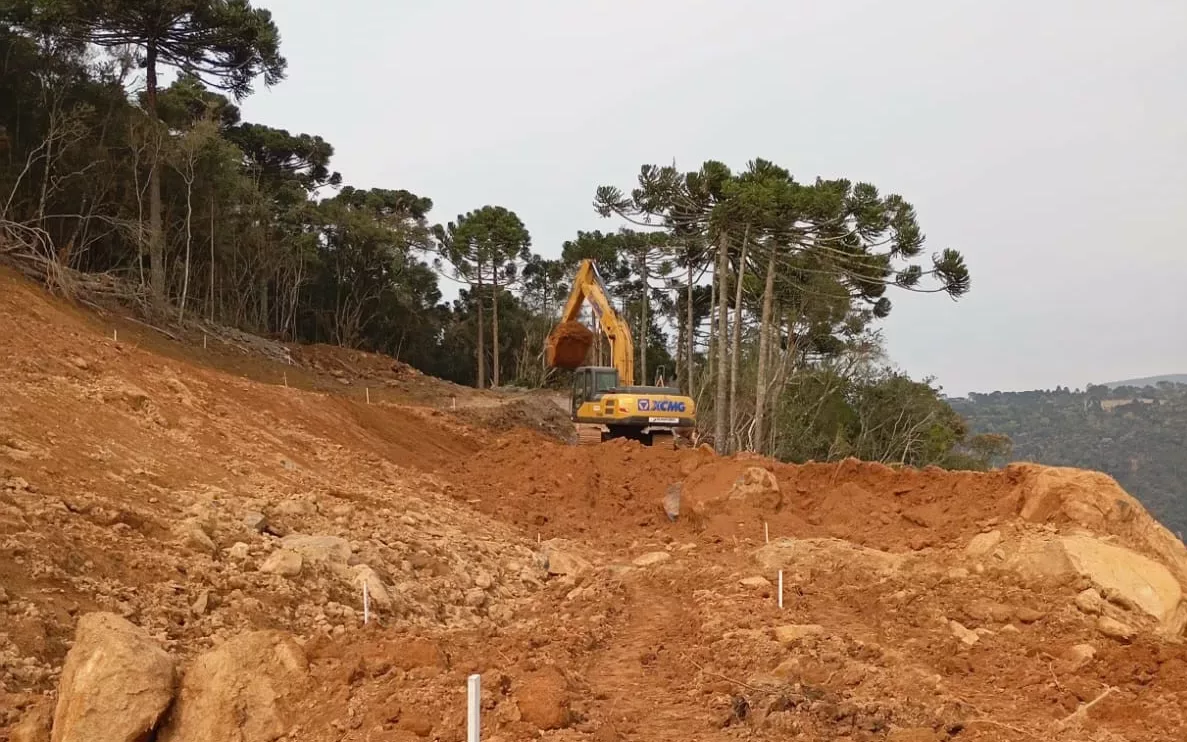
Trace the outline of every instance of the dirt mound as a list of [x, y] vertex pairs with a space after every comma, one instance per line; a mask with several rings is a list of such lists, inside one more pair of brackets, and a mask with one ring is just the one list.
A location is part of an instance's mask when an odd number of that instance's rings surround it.
[[[668, 522], [662, 508], [662, 498], [668, 486], [681, 480], [681, 459], [701, 455], [694, 452], [649, 448], [630, 440], [616, 439], [598, 446], [580, 447], [546, 441], [515, 430], [461, 463], [451, 491], [456, 497], [475, 498], [474, 506], [489, 515], [544, 537], [598, 535], [607, 539], [598, 543], [599, 548], [608, 548], [621, 538], [633, 538], [637, 532]], [[618, 533], [607, 531], [608, 527], [621, 525], [629, 530]]]
[[583, 365], [594, 339], [593, 332], [578, 321], [568, 321], [558, 325], [549, 336], [546, 345], [546, 363], [551, 367], [573, 369]]
[[346, 384], [359, 380], [382, 383], [387, 382], [395, 382], [422, 375], [419, 371], [409, 365], [388, 356], [333, 346], [318, 344], [292, 346], [292, 357], [296, 363], [319, 372], [327, 373]]
[[460, 415], [465, 421], [500, 432], [506, 432], [518, 429], [537, 431], [557, 441], [564, 443], [574, 442], [576, 435], [575, 428], [568, 413], [549, 396], [539, 395], [525, 395], [496, 405], [465, 408]]
[[[151, 353], [93, 332], [86, 316], [44, 298], [29, 285], [15, 284], [0, 291], [0, 313], [8, 330], [0, 349], [0, 537], [0, 686], [7, 690], [48, 688], [54, 683], [79, 611], [106, 610], [130, 619], [162, 639], [167, 650], [187, 656], [247, 628], [282, 628], [303, 634], [342, 632], [362, 624], [362, 583], [382, 586], [392, 597], [391, 606], [373, 604], [371, 619], [382, 625], [459, 626], [492, 623], [512, 611], [533, 589], [532, 550], [521, 535], [458, 504], [444, 494], [446, 483], [431, 474], [472, 453], [477, 439], [443, 412], [376, 404], [253, 382]], [[278, 570], [263, 569], [293, 534], [339, 541], [348, 552], [345, 564], [311, 559]]]

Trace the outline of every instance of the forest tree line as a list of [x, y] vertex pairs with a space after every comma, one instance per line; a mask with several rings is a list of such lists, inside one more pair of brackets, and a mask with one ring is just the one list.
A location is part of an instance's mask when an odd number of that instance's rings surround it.
[[[698, 400], [702, 431], [720, 451], [752, 450], [796, 461], [852, 456], [895, 464], [985, 467], [994, 453], [993, 441], [975, 440], [931, 380], [913, 380], [895, 370], [885, 355], [877, 324], [891, 312], [891, 291], [924, 291], [958, 299], [970, 289], [969, 273], [961, 254], [949, 248], [925, 255], [923, 232], [912, 204], [902, 197], [846, 178], [798, 180], [785, 168], [759, 157], [736, 168], [712, 159], [689, 169], [645, 164], [621, 183], [591, 188], [592, 208], [611, 224], [605, 231], [577, 232], [553, 260], [536, 253], [528, 227], [509, 206], [486, 204], [451, 219], [435, 219], [431, 197], [397, 188], [352, 188], [332, 166], [334, 146], [320, 136], [243, 120], [238, 103], [258, 85], [282, 84], [287, 65], [271, 13], [244, 0], [0, 0], [0, 252], [11, 261], [37, 262], [50, 285], [65, 290], [67, 276], [103, 276], [118, 284], [148, 313], [180, 323], [197, 318], [288, 341], [329, 343], [390, 354], [432, 375], [471, 385], [565, 386], [565, 375], [543, 366], [543, 342], [558, 317], [579, 259], [593, 258], [634, 333], [640, 378], [649, 384], [660, 374]], [[439, 282], [444, 276], [463, 285], [456, 301], [444, 302]]]

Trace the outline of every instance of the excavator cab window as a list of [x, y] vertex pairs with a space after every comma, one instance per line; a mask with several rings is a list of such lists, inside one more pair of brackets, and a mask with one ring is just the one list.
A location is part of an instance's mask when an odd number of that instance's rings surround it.
[[571, 402], [572, 404], [572, 414], [576, 415], [580, 407], [584, 402], [588, 396], [588, 389], [591, 375], [589, 369], [578, 369], [573, 375], [573, 385]]
[[572, 409], [573, 414], [576, 414], [580, 406], [585, 402], [601, 398], [608, 391], [616, 387], [618, 383], [618, 375], [616, 370], [610, 369], [585, 367], [577, 370], [573, 376]]
[[612, 370], [598, 370], [594, 372], [594, 398], [599, 398], [607, 391], [617, 386], [618, 380], [618, 375], [616, 371]]

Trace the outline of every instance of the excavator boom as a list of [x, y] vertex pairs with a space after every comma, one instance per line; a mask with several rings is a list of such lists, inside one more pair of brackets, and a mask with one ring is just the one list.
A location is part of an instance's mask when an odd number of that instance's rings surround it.
[[580, 264], [559, 323], [550, 334], [546, 348], [546, 361], [550, 367], [575, 369], [583, 365], [594, 338], [594, 334], [578, 321], [582, 307], [587, 301], [610, 344], [612, 363], [619, 376], [619, 384], [627, 386], [634, 385], [634, 347], [629, 328], [612, 306], [604, 284], [591, 260], [585, 258]]

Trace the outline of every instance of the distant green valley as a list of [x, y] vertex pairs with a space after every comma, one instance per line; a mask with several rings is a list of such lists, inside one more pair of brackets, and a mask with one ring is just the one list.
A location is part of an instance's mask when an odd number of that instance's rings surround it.
[[967, 420], [972, 434], [993, 433], [1007, 435], [1013, 443], [1011, 460], [1099, 470], [1108, 473], [1150, 510], [1152, 514], [1182, 539], [1187, 532], [1187, 374], [1182, 374], [1091, 385], [1085, 391], [1062, 388], [1021, 392], [974, 393], [965, 398], [948, 398], [950, 405]]

